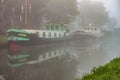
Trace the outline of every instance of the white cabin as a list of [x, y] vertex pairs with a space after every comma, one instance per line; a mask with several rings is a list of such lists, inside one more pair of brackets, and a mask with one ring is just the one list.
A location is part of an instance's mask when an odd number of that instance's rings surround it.
[[24, 31], [28, 32], [32, 34], [38, 34], [36, 35], [40, 38], [60, 38], [65, 37], [70, 35], [69, 31], [67, 28], [66, 30], [64, 26], [64, 30], [63, 28], [60, 27], [62, 26], [55, 24], [57, 25], [47, 25], [45, 30], [29, 30], [25, 29]]

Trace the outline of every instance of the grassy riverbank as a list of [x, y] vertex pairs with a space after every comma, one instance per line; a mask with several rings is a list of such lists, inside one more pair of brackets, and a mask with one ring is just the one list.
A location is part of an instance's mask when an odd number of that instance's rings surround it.
[[89, 74], [84, 75], [81, 79], [80, 78], [75, 80], [79, 80], [120, 80], [120, 58], [115, 58], [117, 59], [114, 59], [109, 63], [103, 66], [99, 66], [98, 68], [94, 67]]

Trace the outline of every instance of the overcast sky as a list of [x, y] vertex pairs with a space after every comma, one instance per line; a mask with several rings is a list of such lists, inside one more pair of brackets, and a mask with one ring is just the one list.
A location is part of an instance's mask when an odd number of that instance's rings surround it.
[[120, 0], [104, 0], [104, 5], [105, 3], [106, 8], [109, 12], [109, 15], [113, 17], [117, 20], [117, 21], [120, 26]]

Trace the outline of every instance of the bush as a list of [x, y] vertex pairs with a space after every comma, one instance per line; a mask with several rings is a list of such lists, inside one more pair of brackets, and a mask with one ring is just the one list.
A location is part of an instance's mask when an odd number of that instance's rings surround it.
[[90, 74], [87, 74], [85, 75], [81, 78], [75, 79], [78, 80], [120, 80], [120, 58], [116, 58], [114, 59], [109, 63], [103, 66], [99, 66], [98, 68], [94, 67], [91, 71]]

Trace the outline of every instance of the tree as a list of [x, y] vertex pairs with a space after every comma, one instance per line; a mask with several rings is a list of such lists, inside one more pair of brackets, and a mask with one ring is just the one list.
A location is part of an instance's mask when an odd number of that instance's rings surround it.
[[49, 22], [55, 23], [68, 24], [72, 18], [76, 16], [78, 14], [77, 5], [77, 1], [75, 0], [50, 0], [47, 5], [46, 8], [46, 14], [45, 12], [47, 20], [49, 20]]
[[98, 1], [94, 2], [93, 2], [89, 0], [82, 0], [79, 5], [80, 5], [80, 12], [82, 16], [83, 19], [84, 17], [84, 22], [86, 25], [91, 24], [93, 24], [95, 26], [101, 26], [106, 24], [108, 20], [108, 12], [106, 11], [104, 6], [102, 2], [96, 2]]
[[[76, 0], [29, 0], [29, 5], [32, 7], [28, 7], [31, 9], [27, 11], [29, 12], [28, 15], [28, 26], [30, 26], [30, 28], [37, 28], [41, 26], [41, 25], [44, 21], [45, 20], [51, 23], [60, 23], [62, 24], [69, 23], [72, 18], [77, 15], [78, 11], [77, 8], [77, 4]], [[19, 28], [23, 28], [24, 24], [24, 19], [25, 21], [24, 17], [25, 17], [24, 13], [22, 13], [22, 5], [24, 4], [25, 0], [4, 0], [5, 2], [3, 6], [2, 11], [0, 7], [0, 20], [2, 20], [4, 25], [4, 27], [8, 28], [12, 26], [13, 28], [17, 27]], [[22, 21], [21, 19], [22, 17]], [[0, 6], [1, 7], [1, 4]], [[1, 16], [2, 15], [4, 16]], [[2, 18], [3, 17], [5, 18]]]

